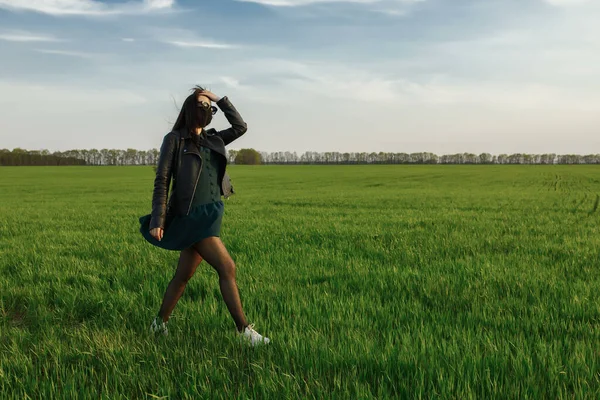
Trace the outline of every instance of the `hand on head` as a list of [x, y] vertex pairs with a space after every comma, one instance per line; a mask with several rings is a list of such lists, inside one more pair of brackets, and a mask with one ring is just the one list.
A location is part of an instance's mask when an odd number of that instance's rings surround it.
[[215, 102], [219, 101], [220, 99], [221, 98], [210, 91], [203, 89], [199, 91], [198, 96], [198, 100], [199, 102], [209, 100]]

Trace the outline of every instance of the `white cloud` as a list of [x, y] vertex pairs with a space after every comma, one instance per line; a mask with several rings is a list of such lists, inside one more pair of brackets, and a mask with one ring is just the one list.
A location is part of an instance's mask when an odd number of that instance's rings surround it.
[[391, 16], [398, 17], [402, 17], [407, 15], [408, 11], [405, 9], [382, 8], [381, 8], [376, 8], [371, 11], [376, 12]]
[[31, 11], [40, 13], [60, 16], [69, 15], [79, 15], [98, 16], [124, 14], [135, 14], [152, 12], [170, 10], [175, 5], [175, 0], [150, 0], [134, 1], [121, 4], [108, 4], [95, 0], [0, 0], [0, 8], [17, 11]]
[[549, 4], [555, 6], [561, 6], [559, 7], [570, 6], [580, 5], [582, 4], [589, 3], [589, 0], [542, 0]]
[[324, 3], [353, 3], [370, 4], [378, 2], [380, 0], [236, 0], [242, 2], [250, 2], [270, 6], [293, 7], [313, 4]]
[[175, 0], [145, 0], [145, 2], [149, 8], [159, 9], [170, 8], [175, 4]]
[[260, 98], [260, 96], [257, 96], [258, 92], [257, 88], [241, 82], [240, 80], [231, 76], [221, 76], [217, 78], [220, 80], [227, 90], [231, 89], [237, 93], [244, 93], [247, 97], [252, 98]]
[[260, 59], [236, 64], [235, 70], [228, 70], [223, 72], [235, 74], [237, 79], [221, 77], [221, 81], [230, 87], [237, 89], [240, 80], [254, 81], [267, 79], [271, 81], [252, 91], [250, 98], [256, 93], [264, 94], [265, 98], [275, 102], [284, 102], [303, 101], [307, 98], [334, 99], [346, 103], [357, 103], [385, 106], [404, 106], [408, 105], [431, 106], [486, 106], [517, 110], [549, 109], [558, 110], [600, 111], [600, 95], [593, 88], [589, 89], [557, 82], [553, 83], [541, 83], [533, 81], [509, 82], [486, 78], [468, 81], [442, 76], [431, 76], [424, 80], [418, 81], [393, 72], [385, 73], [374, 69], [351, 67], [344, 64], [317, 62], [302, 62], [280, 59]]
[[226, 76], [222, 76], [221, 78], [220, 76], [221, 81], [227, 86], [232, 88], [237, 89], [241, 87], [239, 80], [236, 79], [231, 77]]
[[223, 49], [229, 49], [238, 48], [239, 46], [231, 44], [222, 43], [218, 43], [210, 41], [199, 41], [193, 40], [189, 41], [181, 40], [162, 40], [162, 42], [179, 47], [190, 48], [200, 48]]
[[0, 40], [15, 42], [58, 42], [63, 40], [54, 37], [50, 35], [18, 31], [20, 32], [14, 32], [0, 33]]
[[331, 62], [311, 61], [304, 62], [282, 59], [266, 58], [237, 63], [233, 72], [240, 80], [255, 81], [266, 81], [266, 87], [259, 92], [269, 91], [268, 98], [272, 99], [292, 101], [296, 98], [302, 101], [303, 96], [341, 99], [351, 101], [382, 103], [390, 102], [397, 98], [397, 78], [391, 75]]
[[51, 49], [35, 49], [35, 51], [46, 54], [56, 55], [60, 55], [80, 58], [89, 59], [95, 58], [100, 56], [102, 56], [98, 54], [82, 52], [65, 50]]
[[147, 99], [139, 93], [127, 90], [112, 88], [83, 87], [79, 86], [44, 85], [10, 81], [4, 81], [0, 80], [0, 92], [8, 94], [0, 98], [0, 104], [13, 106], [17, 107], [20, 104], [26, 104], [27, 98], [31, 93], [35, 93], [36, 99], [42, 103], [50, 104], [53, 112], [64, 109], [64, 113], [68, 113], [76, 106], [92, 104], [100, 106], [107, 109], [114, 108], [124, 105], [141, 104], [147, 103]]
[[235, 44], [216, 41], [209, 37], [203, 35], [199, 36], [197, 32], [193, 30], [180, 28], [175, 28], [171, 27], [167, 28], [157, 27], [149, 27], [144, 35], [148, 39], [182, 48], [232, 49], [242, 48], [242, 46]]
[[556, 110], [570, 110], [589, 111], [600, 110], [600, 96], [592, 92], [584, 92], [578, 89], [537, 83], [509, 84], [502, 82], [487, 81], [470, 83], [433, 82], [425, 84], [420, 84], [407, 81], [396, 81], [398, 99], [403, 103], [409, 103], [439, 105], [476, 105], [493, 106], [516, 110], [531, 110], [535, 109]]
[[388, 3], [407, 4], [419, 2], [424, 0], [236, 0], [242, 2], [251, 2], [271, 6], [291, 7], [302, 6], [313, 4], [326, 3], [354, 3], [363, 4]]
[[241, 2], [248, 2], [260, 4], [264, 6], [276, 7], [280, 9], [293, 9], [297, 14], [299, 7], [315, 6], [314, 13], [305, 14], [311, 17], [318, 15], [323, 17], [329, 6], [334, 7], [332, 12], [333, 16], [337, 15], [341, 10], [334, 5], [349, 4], [361, 7], [367, 11], [382, 14], [391, 17], [404, 17], [410, 14], [411, 9], [417, 4], [427, 0], [235, 0]]

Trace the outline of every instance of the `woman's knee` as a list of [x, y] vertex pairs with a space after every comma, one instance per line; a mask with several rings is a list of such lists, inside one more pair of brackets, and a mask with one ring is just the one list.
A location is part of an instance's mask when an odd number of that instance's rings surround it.
[[185, 287], [192, 277], [193, 276], [193, 272], [189, 271], [176, 271], [174, 278], [173, 276], [173, 281], [176, 285], [181, 287]]
[[193, 275], [193, 273], [185, 272], [187, 273], [176, 273], [174, 279], [179, 285], [184, 286], [189, 282]]
[[176, 282], [182, 285], [186, 285], [193, 276], [195, 272], [197, 265], [203, 260], [193, 248], [189, 248], [182, 251], [180, 255], [179, 263], [174, 279]]
[[236, 273], [236, 269], [235, 262], [231, 259], [223, 261], [217, 268], [216, 268], [220, 278], [223, 279], [235, 279]]

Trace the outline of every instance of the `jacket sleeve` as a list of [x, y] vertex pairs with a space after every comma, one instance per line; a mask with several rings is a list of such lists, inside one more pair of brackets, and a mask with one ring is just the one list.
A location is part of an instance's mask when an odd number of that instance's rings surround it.
[[231, 128], [215, 132], [217, 135], [221, 137], [225, 145], [227, 145], [243, 135], [247, 130], [247, 124], [226, 96], [224, 96], [215, 104], [220, 108], [231, 125]]
[[164, 229], [166, 214], [167, 201], [170, 183], [171, 181], [172, 165], [177, 145], [177, 136], [172, 132], [164, 136], [163, 142], [161, 146], [154, 186], [152, 202], [152, 208], [151, 219], [149, 227], [151, 229], [159, 227]]

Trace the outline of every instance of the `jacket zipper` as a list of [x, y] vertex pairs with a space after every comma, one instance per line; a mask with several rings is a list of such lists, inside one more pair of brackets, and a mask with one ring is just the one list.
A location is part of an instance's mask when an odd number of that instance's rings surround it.
[[197, 185], [203, 166], [203, 161], [202, 157], [199, 157], [201, 161], [201, 167], [196, 180], [190, 202], [186, 215], [189, 215], [193, 201]]

